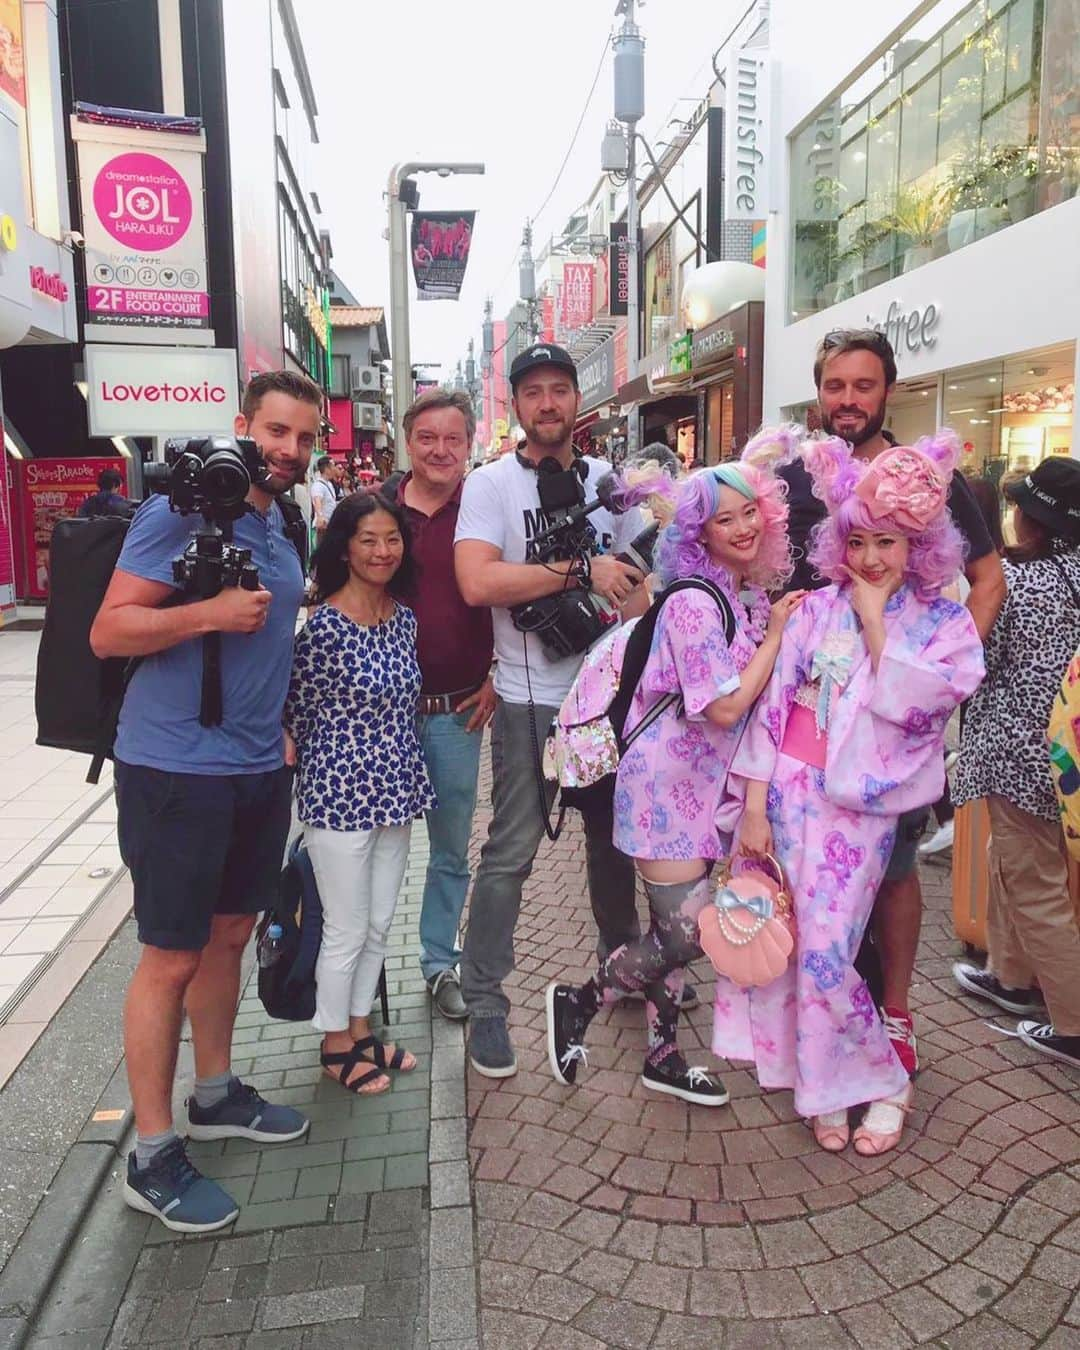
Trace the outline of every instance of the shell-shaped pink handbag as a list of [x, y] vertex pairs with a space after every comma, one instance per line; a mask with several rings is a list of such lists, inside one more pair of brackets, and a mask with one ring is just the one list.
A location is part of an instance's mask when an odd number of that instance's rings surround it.
[[772, 982], [786, 970], [794, 947], [795, 929], [792, 899], [785, 886], [782, 869], [771, 855], [759, 860], [737, 859], [718, 882], [712, 903], [703, 908], [698, 920], [700, 946], [718, 974], [743, 987], [762, 987]]

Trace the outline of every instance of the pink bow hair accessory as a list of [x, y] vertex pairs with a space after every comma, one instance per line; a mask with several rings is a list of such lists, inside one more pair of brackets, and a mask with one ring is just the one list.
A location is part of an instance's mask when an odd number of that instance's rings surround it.
[[873, 460], [855, 487], [856, 494], [864, 502], [875, 521], [889, 520], [904, 531], [917, 534], [922, 533], [943, 510], [947, 497], [948, 485], [927, 456], [909, 447], [897, 447], [884, 452]]

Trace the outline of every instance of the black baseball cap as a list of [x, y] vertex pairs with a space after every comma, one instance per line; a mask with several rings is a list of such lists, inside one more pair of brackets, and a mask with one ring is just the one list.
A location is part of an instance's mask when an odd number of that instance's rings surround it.
[[544, 366], [551, 366], [564, 370], [571, 375], [576, 389], [577, 385], [577, 368], [573, 359], [567, 351], [561, 347], [550, 343], [539, 343], [531, 346], [519, 354], [514, 360], [510, 368], [509, 379], [512, 388], [516, 388], [517, 382], [529, 371]]
[[1009, 483], [1004, 490], [1005, 496], [1027, 514], [1050, 530], [1054, 536], [1073, 543], [1080, 543], [1080, 463], [1068, 457], [1053, 457], [1043, 461], [1021, 480]]

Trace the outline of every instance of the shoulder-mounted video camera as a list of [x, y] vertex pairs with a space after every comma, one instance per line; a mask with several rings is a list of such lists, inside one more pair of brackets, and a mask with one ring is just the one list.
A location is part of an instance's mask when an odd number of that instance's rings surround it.
[[[621, 499], [619, 478], [611, 471], [601, 476], [596, 485], [597, 500], [586, 506], [584, 485], [590, 467], [581, 460], [565, 470], [554, 457], [545, 457], [536, 467], [540, 504], [545, 517], [553, 522], [531, 541], [528, 562], [542, 565], [555, 561], [579, 561], [587, 578], [589, 559], [595, 551], [595, 534], [587, 517], [602, 507], [617, 515], [627, 510]], [[618, 613], [577, 580], [557, 593], [510, 608], [512, 623], [522, 633], [533, 633], [540, 638], [546, 657], [555, 660], [584, 652], [618, 620]], [[647, 575], [652, 569], [654, 547], [659, 528], [655, 524], [640, 533], [618, 558]]]

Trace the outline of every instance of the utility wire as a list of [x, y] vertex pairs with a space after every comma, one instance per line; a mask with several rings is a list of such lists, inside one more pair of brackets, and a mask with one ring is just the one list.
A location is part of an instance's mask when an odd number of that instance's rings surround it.
[[638, 139], [644, 148], [661, 187], [677, 217], [684, 225], [708, 259], [709, 249], [707, 244], [700, 236], [697, 231], [697, 225], [691, 224], [685, 213], [685, 208], [680, 208], [668, 187], [666, 179], [649, 144], [641, 133], [636, 133]]
[[[575, 147], [603, 71], [608, 48], [611, 40], [609, 34], [605, 39], [597, 69], [575, 128], [568, 148], [552, 185], [540, 206], [532, 214], [528, 219], [535, 221], [550, 202], [559, 184]], [[501, 290], [512, 271], [518, 256], [516, 251], [495, 290]]]

